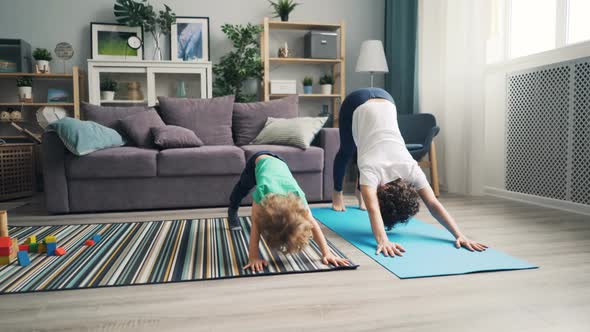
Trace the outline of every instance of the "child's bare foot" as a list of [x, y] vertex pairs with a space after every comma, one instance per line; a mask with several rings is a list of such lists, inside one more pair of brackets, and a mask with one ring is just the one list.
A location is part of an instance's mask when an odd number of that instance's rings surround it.
[[359, 209], [363, 210], [367, 210], [365, 203], [362, 196], [361, 192], [357, 189], [356, 191], [355, 189], [355, 195], [358, 201], [359, 207]]
[[340, 192], [334, 191], [333, 193], [332, 202], [332, 206], [335, 211], [345, 211], [346, 209], [344, 203], [343, 194], [341, 190]]

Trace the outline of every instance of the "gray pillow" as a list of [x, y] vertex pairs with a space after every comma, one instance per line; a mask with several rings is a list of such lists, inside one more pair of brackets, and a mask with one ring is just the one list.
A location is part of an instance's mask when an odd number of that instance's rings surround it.
[[303, 149], [307, 149], [328, 118], [326, 117], [302, 117], [293, 119], [286, 119], [268, 118], [264, 128], [254, 140], [251, 144], [268, 144], [294, 146]]
[[161, 115], [164, 121], [168, 125], [173, 125], [183, 127], [191, 130], [203, 141], [205, 145], [233, 145], [232, 133], [231, 129], [232, 125], [232, 113], [234, 100], [234, 96], [226, 96], [207, 99], [194, 99], [163, 97], [158, 97], [159, 101]]
[[138, 147], [147, 148], [155, 148], [154, 141], [151, 131], [152, 128], [165, 126], [165, 124], [155, 110], [136, 113], [125, 118], [119, 121], [128, 138]]
[[153, 127], [151, 131], [154, 138], [154, 143], [158, 146], [164, 149], [182, 148], [199, 147], [203, 145], [202, 140], [197, 137], [195, 133], [191, 130], [181, 127], [170, 125], [160, 127]]
[[86, 103], [82, 103], [81, 112], [83, 120], [93, 121], [102, 125], [116, 130], [120, 134], [125, 137], [125, 133], [119, 122], [122, 119], [136, 113], [149, 110], [147, 106], [116, 107], [106, 106], [98, 106]]
[[298, 116], [298, 96], [295, 95], [266, 102], [242, 103], [235, 103], [233, 107], [233, 113], [232, 128], [235, 144], [239, 146], [248, 144], [254, 140], [264, 127], [268, 117], [279, 118], [294, 118]]

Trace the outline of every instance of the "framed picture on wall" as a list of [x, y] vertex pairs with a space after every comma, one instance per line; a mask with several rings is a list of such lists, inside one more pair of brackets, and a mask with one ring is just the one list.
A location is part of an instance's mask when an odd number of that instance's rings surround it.
[[176, 23], [171, 26], [170, 47], [172, 61], [210, 61], [209, 38], [209, 17], [188, 17], [176, 16]]
[[130, 37], [137, 37], [143, 41], [143, 31], [142, 27], [130, 27], [123, 24], [109, 23], [103, 23], [91, 22], [91, 58], [97, 60], [143, 60], [143, 46], [139, 48], [133, 48], [128, 45], [128, 41]]

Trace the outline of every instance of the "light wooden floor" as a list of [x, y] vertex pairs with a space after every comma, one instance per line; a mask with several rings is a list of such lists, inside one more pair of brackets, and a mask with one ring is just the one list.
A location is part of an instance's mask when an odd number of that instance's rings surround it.
[[[541, 266], [537, 270], [485, 273], [456, 276], [400, 280], [327, 229], [326, 236], [362, 267], [355, 271], [348, 271], [155, 285], [0, 296], [0, 331], [117, 331], [124, 330], [147, 331], [304, 331], [520, 331], [590, 331], [590, 217], [486, 197], [443, 196], [441, 200], [456, 218], [467, 234], [492, 246]], [[147, 213], [86, 215], [49, 217], [34, 213], [34, 206], [13, 209], [11, 224], [27, 225], [48, 222], [66, 223], [157, 219], [161, 217], [203, 217], [224, 214], [223, 209], [148, 212]], [[434, 222], [423, 208], [417, 217], [428, 222]]]

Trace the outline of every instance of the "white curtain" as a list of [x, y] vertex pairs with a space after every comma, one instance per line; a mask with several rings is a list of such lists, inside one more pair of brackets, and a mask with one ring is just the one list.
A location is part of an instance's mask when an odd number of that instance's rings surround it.
[[441, 187], [451, 193], [472, 194], [483, 194], [484, 127], [484, 93], [485, 47], [490, 25], [490, 11], [489, 0], [419, 0], [418, 50], [419, 62], [419, 96], [420, 112], [434, 114], [442, 131], [436, 139]]

